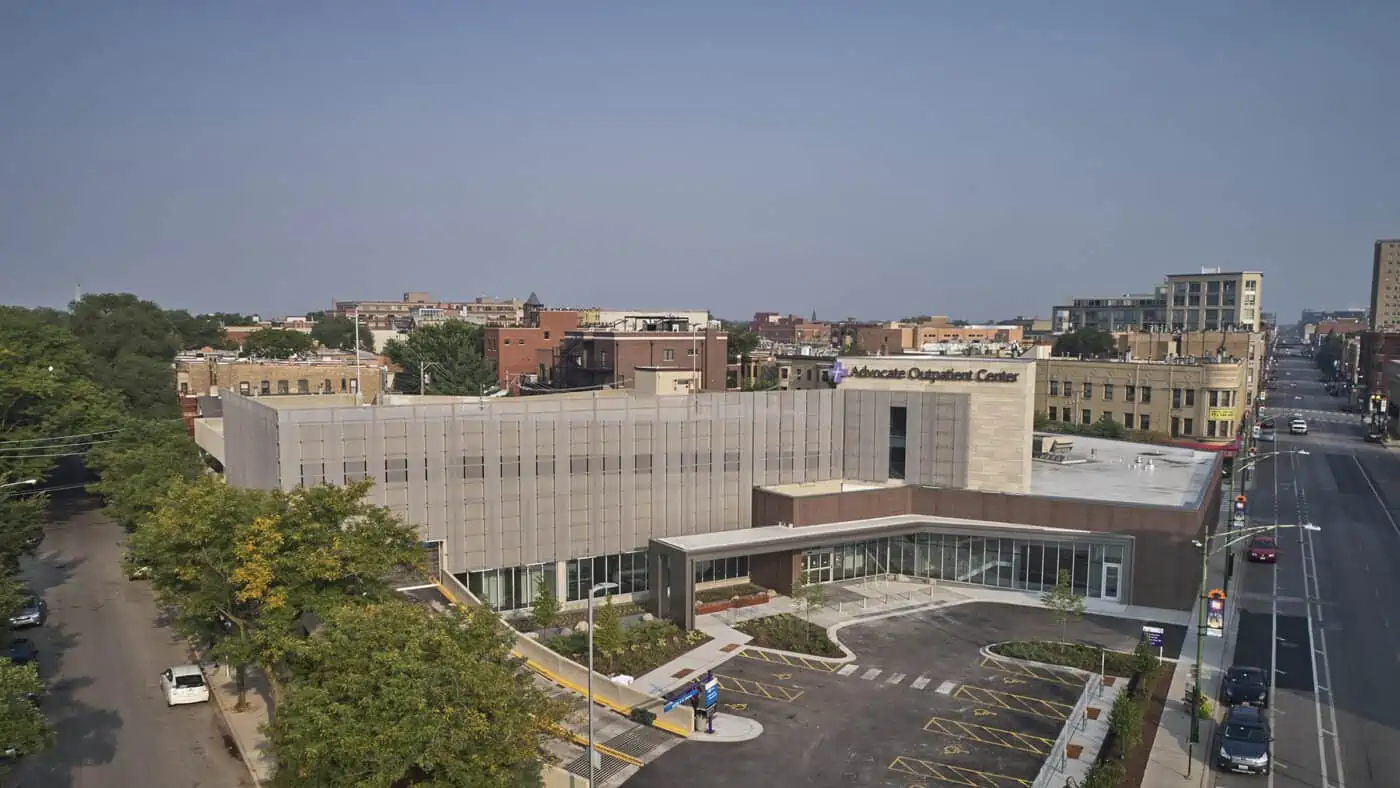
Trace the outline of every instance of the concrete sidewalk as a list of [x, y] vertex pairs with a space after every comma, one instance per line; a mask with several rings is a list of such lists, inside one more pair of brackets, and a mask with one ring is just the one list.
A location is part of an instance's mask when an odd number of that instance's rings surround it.
[[242, 711], [235, 710], [237, 699], [236, 683], [233, 671], [225, 666], [202, 665], [211, 691], [211, 699], [217, 706], [226, 732], [232, 739], [249, 770], [255, 785], [260, 786], [272, 779], [275, 770], [270, 745], [261, 728], [270, 720], [268, 702], [270, 692], [265, 679], [253, 668], [248, 669], [246, 698], [247, 708]]

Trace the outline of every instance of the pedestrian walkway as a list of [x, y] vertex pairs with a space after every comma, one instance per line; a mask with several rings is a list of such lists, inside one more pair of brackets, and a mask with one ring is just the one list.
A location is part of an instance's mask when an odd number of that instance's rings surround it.
[[211, 691], [211, 699], [216, 705], [227, 733], [232, 739], [249, 770], [255, 784], [259, 786], [271, 780], [275, 769], [269, 743], [261, 728], [270, 720], [268, 701], [271, 696], [265, 679], [255, 669], [249, 668], [247, 678], [249, 689], [246, 695], [246, 710], [237, 710], [237, 687], [233, 671], [224, 666], [204, 665], [203, 669]]

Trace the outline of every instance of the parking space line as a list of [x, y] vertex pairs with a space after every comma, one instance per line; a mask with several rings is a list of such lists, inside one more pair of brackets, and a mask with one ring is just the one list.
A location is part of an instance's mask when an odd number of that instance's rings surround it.
[[1056, 683], [1068, 686], [1083, 687], [1085, 682], [1067, 673], [1045, 668], [1041, 668], [1016, 662], [1001, 660], [987, 655], [981, 662], [981, 667], [985, 669], [1017, 676], [1022, 676], [1048, 682]]
[[805, 691], [762, 682], [728, 676], [720, 674], [714, 674], [720, 690], [735, 693], [772, 700], [784, 703], [791, 703], [803, 695]]
[[806, 658], [800, 655], [783, 653], [749, 648], [744, 648], [738, 652], [738, 656], [757, 661], [823, 673], [837, 672], [842, 666], [841, 664]]
[[1032, 754], [1042, 756], [1050, 752], [1054, 744], [1052, 740], [1042, 737], [1019, 733], [1014, 731], [974, 724], [933, 716], [924, 726], [925, 731]]
[[906, 674], [902, 673], [895, 673], [886, 679], [886, 683], [896, 685], [903, 681], [904, 678], [906, 678]]
[[864, 680], [872, 680], [880, 675], [883, 670], [876, 668], [871, 668], [864, 673], [861, 677]]
[[928, 779], [973, 788], [1028, 788], [1033, 784], [1029, 780], [903, 756], [895, 758], [887, 768], [893, 771], [923, 779]]
[[1030, 696], [992, 690], [965, 684], [952, 693], [954, 697], [981, 705], [1025, 713], [1034, 716], [1060, 721], [1067, 720], [1073, 706]]
[[911, 687], [916, 690], [923, 690], [931, 681], [931, 679], [925, 676], [920, 676], [911, 683]]
[[849, 676], [857, 670], [859, 666], [853, 662], [842, 667], [837, 671], [838, 675], [845, 676]]

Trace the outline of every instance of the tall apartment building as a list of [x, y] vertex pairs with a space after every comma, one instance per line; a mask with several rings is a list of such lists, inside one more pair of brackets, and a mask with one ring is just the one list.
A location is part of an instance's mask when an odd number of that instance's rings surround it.
[[1112, 332], [1136, 330], [1165, 326], [1168, 322], [1168, 313], [1166, 307], [1166, 286], [1158, 285], [1152, 293], [1124, 294], [1117, 296], [1071, 297], [1068, 304], [1059, 305], [1052, 308], [1052, 320], [1054, 333], [1062, 333], [1087, 328], [1093, 328]]
[[1383, 240], [1375, 241], [1374, 249], [1370, 306], [1371, 330], [1380, 332], [1400, 331], [1400, 240]]
[[1218, 268], [1202, 268], [1199, 273], [1168, 275], [1166, 283], [1169, 301], [1169, 326], [1187, 331], [1237, 329], [1259, 330], [1262, 324], [1261, 314], [1263, 273], [1259, 272], [1225, 272]]

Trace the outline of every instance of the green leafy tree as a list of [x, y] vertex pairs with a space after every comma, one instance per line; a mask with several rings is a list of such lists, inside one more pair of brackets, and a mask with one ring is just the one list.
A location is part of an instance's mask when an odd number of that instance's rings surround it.
[[1118, 355], [1117, 342], [1113, 334], [1098, 328], [1081, 328], [1061, 335], [1057, 338], [1052, 350], [1053, 356], [1091, 358], [1113, 357]]
[[727, 334], [727, 350], [729, 363], [739, 363], [745, 360], [752, 354], [759, 344], [759, 335], [748, 326], [742, 323], [731, 323], [727, 322], [722, 324], [724, 330]]
[[1132, 692], [1124, 692], [1117, 697], [1110, 711], [1109, 727], [1115, 736], [1117, 754], [1120, 759], [1125, 758], [1138, 744], [1142, 739], [1144, 720], [1144, 711], [1142, 699]]
[[156, 304], [131, 294], [91, 294], [71, 304], [69, 323], [75, 336], [92, 357], [94, 368], [93, 380], [100, 388], [119, 394], [135, 414], [152, 417], [171, 417], [178, 415], [174, 369], [172, 363], [183, 342], [178, 329], [164, 310]]
[[532, 618], [537, 628], [546, 629], [550, 627], [557, 621], [561, 608], [560, 601], [549, 584], [542, 577], [537, 585], [534, 599], [532, 603]]
[[1117, 440], [1123, 439], [1127, 432], [1125, 427], [1108, 414], [1104, 414], [1097, 422], [1087, 428], [1079, 431], [1083, 434], [1094, 437]]
[[267, 729], [278, 766], [274, 784], [280, 788], [319, 788], [323, 786], [356, 786], [360, 788], [439, 787], [509, 788], [540, 784], [540, 763], [550, 758], [541, 746], [562, 718], [562, 709], [539, 691], [528, 672], [510, 655], [511, 643], [494, 615], [480, 607], [435, 615], [420, 606], [393, 601], [337, 609], [328, 614], [315, 636], [302, 642], [293, 657], [297, 676]]
[[823, 585], [816, 583], [808, 583], [799, 576], [794, 582], [791, 596], [803, 613], [806, 619], [810, 624], [812, 613], [826, 603], [826, 590]]
[[230, 346], [223, 325], [214, 315], [191, 315], [187, 310], [166, 310], [166, 317], [174, 327], [180, 339], [180, 347], [185, 350], [209, 347], [217, 349], [226, 349]]
[[[310, 336], [321, 345], [328, 348], [348, 351], [354, 349], [356, 332], [354, 320], [341, 315], [325, 314], [313, 324]], [[373, 351], [373, 336], [370, 331], [362, 329], [359, 333], [361, 350]]]
[[[382, 351], [400, 371], [394, 378], [394, 387], [399, 393], [471, 396], [479, 396], [492, 391], [497, 387], [496, 369], [484, 355], [483, 332], [480, 326], [454, 320], [415, 329], [406, 339], [389, 340]], [[428, 379], [427, 392], [419, 391], [421, 377]], [[429, 363], [425, 375], [419, 375]]]
[[241, 327], [255, 325], [257, 321], [250, 315], [239, 313], [216, 312], [209, 316], [218, 322], [222, 327], [237, 326]]
[[1314, 360], [1317, 367], [1324, 375], [1331, 377], [1337, 375], [1340, 363], [1344, 356], [1346, 338], [1332, 330], [1323, 338], [1314, 354]]
[[34, 664], [18, 665], [6, 659], [0, 661], [0, 742], [4, 742], [4, 748], [14, 750], [12, 758], [0, 759], [0, 774], [5, 773], [14, 759], [43, 751], [53, 744], [54, 733], [36, 700], [44, 693], [45, 687]]
[[131, 420], [123, 431], [113, 436], [113, 442], [95, 446], [88, 456], [87, 467], [99, 475], [99, 480], [87, 486], [88, 491], [102, 496], [108, 516], [131, 530], [153, 511], [167, 489], [176, 481], [191, 481], [203, 473], [204, 465], [199, 449], [180, 424], [163, 421]]
[[285, 359], [310, 352], [315, 349], [316, 342], [310, 334], [293, 330], [273, 328], [263, 328], [251, 333], [244, 339], [243, 348], [246, 353], [254, 357], [262, 358]]
[[1052, 426], [1059, 426], [1051, 422], [1047, 414], [1037, 410], [1034, 414], [1033, 427], [1034, 431], [1045, 431], [1052, 428]]
[[1041, 600], [1045, 607], [1051, 611], [1052, 615], [1061, 628], [1061, 642], [1067, 639], [1067, 626], [1070, 621], [1082, 618], [1084, 611], [1084, 597], [1073, 590], [1070, 571], [1060, 568], [1056, 584], [1044, 593]]
[[215, 655], [240, 668], [240, 690], [246, 686], [242, 672], [250, 662], [261, 668], [278, 700], [284, 687], [286, 657], [304, 633], [309, 616], [321, 617], [342, 604], [371, 602], [392, 597], [390, 578], [406, 568], [420, 569], [423, 555], [417, 534], [384, 509], [364, 502], [370, 483], [366, 481], [342, 487], [323, 485], [286, 492], [236, 488], [205, 474], [189, 482], [174, 481], [128, 541], [135, 560], [149, 568], [156, 593], [175, 610], [181, 630], [209, 645]]
[[592, 638], [596, 654], [602, 657], [607, 672], [611, 672], [612, 665], [625, 644], [625, 635], [619, 614], [613, 603], [612, 594], [608, 593], [604, 604], [595, 610]]

